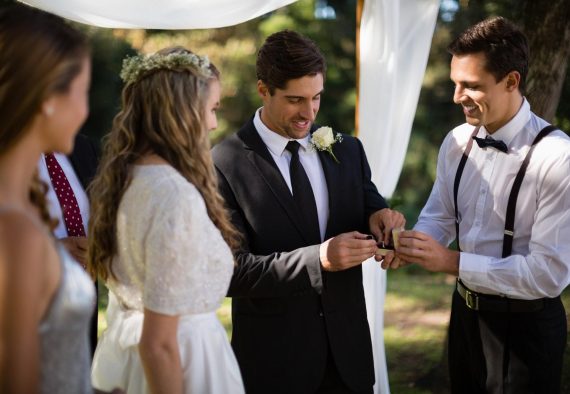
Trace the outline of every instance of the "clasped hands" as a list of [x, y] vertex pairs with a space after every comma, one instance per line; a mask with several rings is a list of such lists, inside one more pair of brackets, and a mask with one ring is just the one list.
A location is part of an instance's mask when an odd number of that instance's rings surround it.
[[371, 215], [369, 219], [369, 225], [372, 235], [363, 234], [357, 231], [341, 234], [327, 240], [320, 245], [320, 258], [323, 271], [341, 271], [359, 265], [367, 259], [376, 255], [377, 248], [377, 242], [374, 237], [379, 241], [382, 241], [388, 244], [392, 229], [405, 226], [405, 218], [401, 213], [388, 208], [384, 208]]
[[[428, 235], [420, 231], [408, 230], [399, 233], [399, 244], [394, 252], [390, 251], [384, 258], [381, 264], [382, 268], [386, 269], [390, 268], [394, 269], [405, 266], [411, 263], [415, 263], [432, 272], [442, 272], [457, 276], [459, 273], [459, 252], [447, 248]], [[375, 256], [377, 260], [381, 260], [379, 256]]]

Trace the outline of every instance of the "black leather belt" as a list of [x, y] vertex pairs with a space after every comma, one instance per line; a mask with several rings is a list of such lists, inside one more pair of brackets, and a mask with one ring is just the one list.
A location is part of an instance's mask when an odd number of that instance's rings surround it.
[[549, 298], [545, 298], [533, 300], [522, 300], [509, 298], [500, 296], [490, 295], [475, 292], [470, 290], [458, 279], [456, 287], [459, 294], [465, 301], [466, 305], [471, 309], [478, 311], [505, 312], [513, 312], [517, 313], [532, 312], [536, 312], [542, 310], [548, 300], [554, 300]]

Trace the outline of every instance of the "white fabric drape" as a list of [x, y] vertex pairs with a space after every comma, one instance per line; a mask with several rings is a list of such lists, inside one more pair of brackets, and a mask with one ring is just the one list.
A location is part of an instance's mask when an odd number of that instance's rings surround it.
[[296, 1], [296, 0], [166, 0], [159, 1], [152, 0], [19, 0], [25, 3], [74, 21], [91, 25], [110, 28], [171, 29], [200, 29], [222, 27], [238, 24], [254, 18]]
[[[396, 185], [402, 168], [426, 65], [439, 6], [439, 0], [364, 0], [360, 34], [360, 75], [359, 98], [359, 137], [363, 143], [372, 171], [372, 179], [384, 197], [391, 197]], [[371, 330], [376, 376], [375, 393], [388, 394], [389, 390], [383, 335], [383, 316], [386, 287], [386, 272], [371, 258], [363, 264], [363, 280], [369, 324]]]
[[421, 86], [427, 61], [439, 6], [439, 0], [365, 0], [361, 24], [360, 41], [359, 132], [358, 136], [362, 140], [373, 174], [373, 179], [383, 197], [391, 197], [396, 185], [403, 165]]

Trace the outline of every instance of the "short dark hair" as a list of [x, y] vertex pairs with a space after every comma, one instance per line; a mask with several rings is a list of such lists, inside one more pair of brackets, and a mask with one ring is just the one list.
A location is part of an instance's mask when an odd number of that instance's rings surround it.
[[289, 30], [285, 30], [269, 35], [257, 54], [256, 68], [257, 78], [265, 83], [269, 89], [270, 94], [274, 94], [275, 88], [284, 89], [290, 80], [320, 73], [325, 77], [326, 69], [326, 62], [323, 55], [315, 43], [308, 38], [296, 32]]
[[504, 17], [494, 17], [482, 21], [468, 28], [455, 39], [447, 48], [449, 53], [459, 56], [483, 52], [487, 60], [485, 67], [487, 71], [494, 75], [497, 82], [503, 79], [509, 72], [518, 71], [521, 77], [519, 87], [520, 92], [524, 94], [526, 85], [526, 78], [528, 73], [529, 51], [527, 39], [523, 32], [515, 25]]

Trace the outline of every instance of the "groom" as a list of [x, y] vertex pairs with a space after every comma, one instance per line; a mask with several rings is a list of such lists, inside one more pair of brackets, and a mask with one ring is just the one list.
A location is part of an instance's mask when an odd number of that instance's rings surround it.
[[361, 144], [357, 139], [343, 134], [342, 141], [325, 139], [325, 150], [311, 149], [311, 133], [317, 129], [313, 124], [319, 108], [326, 70], [325, 59], [313, 41], [287, 29], [269, 36], [259, 51], [256, 66], [258, 80], [257, 89], [263, 105], [239, 131], [215, 147], [213, 153], [221, 191], [235, 225], [243, 235], [242, 247], [236, 254], [237, 263], [228, 293], [232, 297], [233, 331], [232, 342], [248, 393], [371, 393], [374, 382], [372, 351], [363, 290], [361, 263], [376, 253], [376, 243], [372, 236], [385, 241], [392, 228], [402, 226], [405, 220], [400, 213], [390, 210], [370, 179], [370, 169]]

